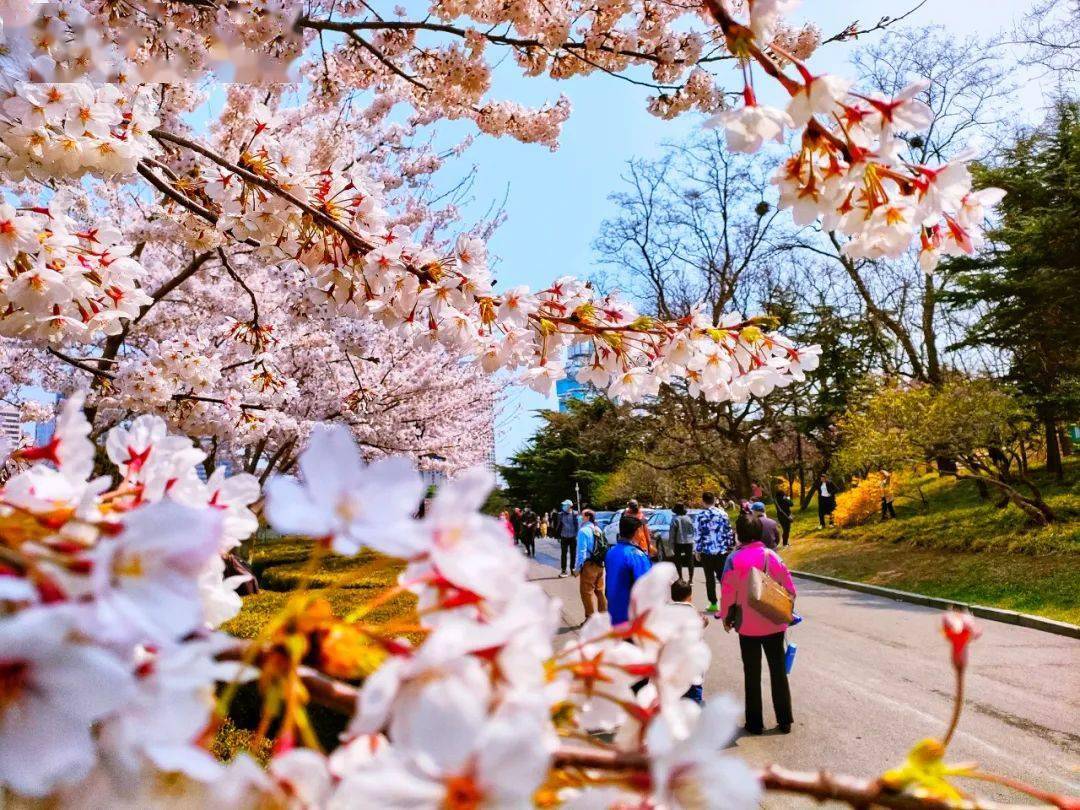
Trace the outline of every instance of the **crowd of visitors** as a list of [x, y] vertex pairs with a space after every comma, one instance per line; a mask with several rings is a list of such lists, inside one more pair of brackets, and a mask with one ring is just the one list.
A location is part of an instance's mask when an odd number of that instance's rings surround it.
[[[752, 734], [763, 734], [762, 655], [768, 665], [770, 692], [779, 732], [790, 733], [794, 720], [788, 676], [795, 650], [786, 637], [789, 627], [803, 620], [794, 610], [796, 591], [790, 572], [776, 550], [790, 546], [794, 503], [786, 491], [772, 493], [773, 516], [769, 516], [765, 489], [753, 480], [749, 500], [739, 501], [704, 491], [699, 508], [691, 509], [684, 503], [674, 503], [665, 543], [658, 542], [650, 530], [647, 511], [634, 499], [616, 516], [616, 541], [610, 544], [592, 508], [579, 511], [569, 498], [548, 513], [538, 513], [528, 506], [501, 513], [508, 533], [528, 557], [535, 557], [537, 537], [550, 537], [559, 543], [559, 578], [575, 575], [586, 621], [596, 613], [608, 613], [613, 626], [628, 621], [631, 588], [650, 569], [656, 560], [670, 560], [676, 568], [677, 579], [671, 586], [670, 600], [693, 611], [693, 584], [696, 568], [703, 570], [706, 606], [701, 619], [706, 622], [710, 616], [738, 635], [744, 680], [745, 730]], [[833, 524], [838, 488], [824, 472], [814, 486], [820, 529]], [[881, 470], [881, 520], [896, 518], [891, 473]], [[703, 703], [704, 672], [685, 696]], [[736, 514], [733, 527], [729, 512]]]

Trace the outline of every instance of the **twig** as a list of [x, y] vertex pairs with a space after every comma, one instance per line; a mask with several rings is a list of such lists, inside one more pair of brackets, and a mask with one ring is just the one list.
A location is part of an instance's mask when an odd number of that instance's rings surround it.
[[863, 29], [858, 29], [856, 21], [840, 32], [822, 41], [821, 45], [836, 42], [841, 42], [874, 32], [885, 29], [905, 19], [913, 14], [926, 4], [927, 0], [923, 0], [903, 14], [898, 17], [883, 16], [876, 25]]
[[47, 348], [48, 353], [76, 368], [94, 375], [109, 379], [115, 379], [113, 374], [93, 367], [75, 358], [69, 356], [51, 346]]
[[227, 255], [222, 247], [218, 247], [217, 252], [222, 266], [230, 277], [242, 287], [249, 297], [251, 302], [253, 313], [251, 321], [254, 327], [256, 337], [255, 339], [261, 348], [261, 337], [259, 333], [260, 324], [258, 303], [255, 294], [233, 267], [228, 259]]
[[[211, 224], [216, 225], [219, 218], [212, 212], [191, 199], [158, 177], [152, 170], [149, 163], [142, 161], [137, 165], [137, 172], [169, 199], [190, 211]], [[249, 237], [238, 241], [257, 248], [261, 247], [260, 243]], [[152, 165], [156, 165], [167, 171], [167, 167], [154, 160]], [[235, 237], [230, 231], [228, 235]]]

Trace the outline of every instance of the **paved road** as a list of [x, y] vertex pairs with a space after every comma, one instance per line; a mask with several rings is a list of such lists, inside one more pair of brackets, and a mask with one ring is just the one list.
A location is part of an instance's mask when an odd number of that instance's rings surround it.
[[[939, 633], [940, 611], [798, 579], [799, 609], [806, 621], [791, 632], [800, 649], [791, 680], [796, 722], [792, 735], [741, 736], [733, 743], [736, 751], [754, 764], [774, 762], [801, 769], [819, 768], [869, 777], [898, 762], [916, 740], [942, 734], [951, 708], [951, 676], [946, 643]], [[983, 636], [972, 646], [965, 714], [950, 750], [952, 761], [977, 761], [986, 770], [1018, 778], [1045, 789], [1080, 795], [1080, 641], [996, 622], [983, 621]], [[714, 660], [705, 682], [705, 695], [734, 692], [741, 701], [742, 679], [737, 640], [712, 621], [705, 634]], [[553, 541], [540, 539], [532, 577], [563, 602], [563, 624], [570, 629], [584, 620], [575, 578], [558, 579], [558, 547]], [[970, 783], [989, 798], [1016, 800], [1016, 794]], [[694, 604], [705, 606], [704, 577], [698, 570], [694, 584]], [[812, 806], [787, 797], [769, 800], [769, 808]], [[772, 721], [766, 680], [764, 687], [767, 728]]]

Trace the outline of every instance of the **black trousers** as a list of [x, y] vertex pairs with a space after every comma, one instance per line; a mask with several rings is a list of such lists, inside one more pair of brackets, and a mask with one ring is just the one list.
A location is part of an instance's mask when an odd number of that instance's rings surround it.
[[521, 538], [521, 542], [528, 556], [535, 557], [535, 534], [530, 532], [524, 532]]
[[[673, 546], [674, 552], [674, 563], [676, 567], [679, 578], [691, 584], [693, 579], [695, 564], [692, 544], [678, 544]], [[683, 572], [684, 566], [688, 568], [688, 576], [683, 577]]]
[[564, 573], [568, 571], [567, 564], [568, 555], [569, 557], [570, 570], [576, 568], [576, 549], [577, 543], [576, 536], [572, 538], [560, 538], [560, 553], [561, 571]]
[[791, 520], [778, 520], [782, 532], [781, 545], [785, 546], [789, 545], [789, 541], [791, 528]]
[[818, 502], [818, 507], [819, 523], [822, 529], [825, 527], [825, 523], [826, 515], [829, 519], [829, 523], [833, 524], [832, 514], [835, 508], [835, 497], [821, 498], [819, 495]]
[[760, 731], [764, 729], [761, 684], [761, 653], [763, 649], [769, 668], [771, 696], [778, 725], [790, 725], [793, 721], [790, 691], [785, 666], [785, 633], [780, 633], [760, 637], [739, 635], [744, 677], [745, 722], [748, 729]]
[[724, 566], [728, 555], [724, 554], [702, 554], [700, 560], [701, 565], [705, 573], [706, 583], [706, 592], [709, 604], [718, 604], [717, 591], [717, 584], [721, 578]]
[[895, 519], [896, 515], [893, 502], [882, 499], [881, 504], [881, 516], [882, 520], [886, 519], [888, 515]]

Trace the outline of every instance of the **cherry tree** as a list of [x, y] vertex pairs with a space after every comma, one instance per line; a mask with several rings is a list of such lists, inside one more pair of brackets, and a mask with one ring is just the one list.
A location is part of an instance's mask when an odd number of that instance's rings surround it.
[[[707, 1], [703, 7], [645, 2], [435, 3], [422, 17], [345, 0], [2, 0], [0, 139], [0, 336], [10, 379], [39, 379], [69, 390], [79, 374], [90, 388], [67, 399], [52, 441], [17, 453], [25, 465], [0, 488], [0, 793], [67, 806], [511, 807], [545, 805], [755, 808], [763, 788], [841, 799], [855, 806], [946, 807], [962, 799], [953, 777], [995, 778], [945, 761], [961, 701], [942, 739], [920, 742], [902, 767], [870, 780], [751, 767], [720, 752], [733, 731], [734, 706], [716, 699], [704, 711], [680, 696], [709, 663], [699, 620], [666, 604], [673, 568], [661, 564], [635, 585], [627, 625], [594, 616], [578, 641], [556, 649], [558, 606], [533, 582], [498, 522], [478, 514], [492, 481], [482, 470], [456, 475], [419, 519], [423, 482], [408, 454], [454, 444], [492, 390], [463, 365], [507, 372], [543, 391], [564, 373], [560, 358], [574, 341], [594, 346], [581, 378], [626, 400], [654, 395], [668, 380], [689, 379], [706, 400], [745, 401], [801, 378], [820, 353], [770, 331], [770, 319], [695, 307], [674, 319], [645, 316], [626, 300], [565, 276], [539, 290], [495, 288], [482, 228], [447, 234], [456, 213], [421, 190], [444, 157], [425, 148], [420, 130], [443, 119], [471, 119], [480, 131], [553, 146], [570, 106], [564, 99], [536, 110], [488, 97], [498, 52], [512, 54], [526, 75], [614, 74], [631, 80], [651, 69], [653, 113], [709, 112], [738, 152], [789, 136], [796, 150], [774, 179], [795, 219], [842, 232], [852, 256], [893, 256], [917, 244], [928, 269], [939, 255], [974, 251], [993, 190], [974, 191], [964, 163], [912, 164], [898, 157], [897, 134], [931, 123], [915, 84], [890, 97], [857, 91], [842, 77], [816, 74], [805, 61], [820, 39], [816, 29], [787, 27], [788, 0]], [[252, 473], [195, 475], [220, 450], [264, 472], [283, 467], [310, 430], [297, 477], [270, 477], [264, 511], [275, 530], [313, 537], [312, 571], [326, 555], [370, 549], [405, 565], [398, 582], [341, 619], [303, 591], [250, 643], [214, 630], [240, 607], [220, 557], [253, 531], [261, 483]], [[275, 751], [265, 771], [243, 756], [225, 766], [208, 756], [203, 737], [242, 680], [256, 681]], [[351, 717], [342, 747], [321, 752], [307, 709], [318, 701]], [[403, 591], [418, 599], [414, 638], [376, 620], [374, 608]], [[974, 630], [968, 618], [950, 616], [945, 626], [960, 687]], [[733, 108], [709, 71], [725, 59], [744, 78]], [[362, 644], [379, 649], [383, 663], [359, 685], [352, 654]], [[789, 100], [766, 107], [754, 85], [770, 79]], [[1065, 808], [1076, 801], [1019, 785], [1034, 798]], [[413, 380], [424, 394], [396, 398]], [[392, 113], [402, 103], [412, 110], [405, 124]], [[460, 464], [475, 450], [463, 437]]]

